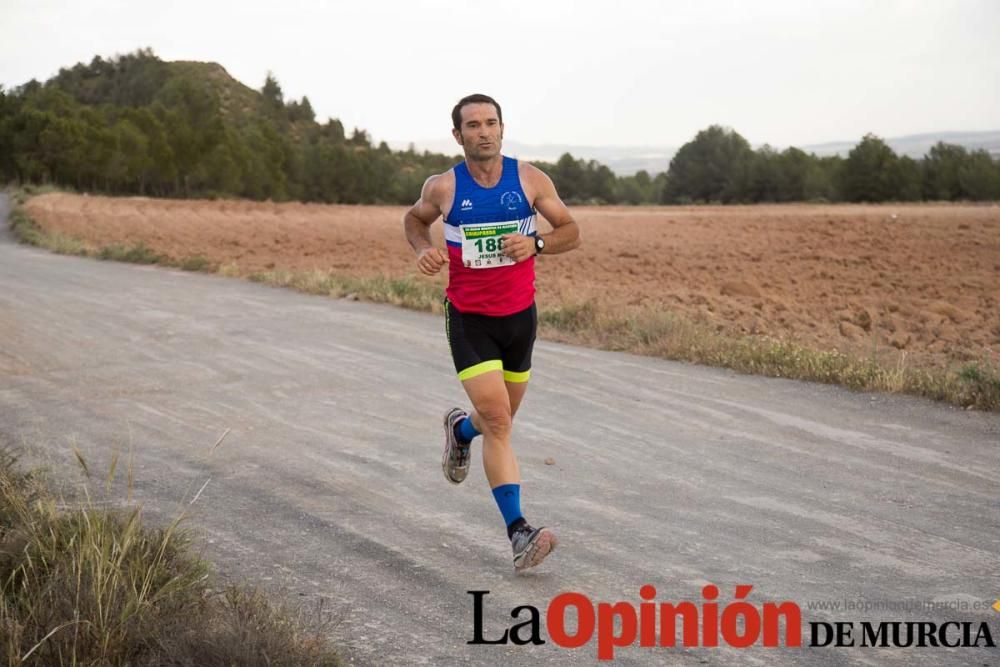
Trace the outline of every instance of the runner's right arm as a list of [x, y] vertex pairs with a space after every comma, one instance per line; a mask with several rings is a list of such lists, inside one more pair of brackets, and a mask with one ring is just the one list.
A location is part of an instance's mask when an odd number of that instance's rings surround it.
[[435, 275], [448, 260], [447, 252], [435, 247], [431, 242], [430, 227], [442, 214], [441, 204], [442, 176], [430, 176], [423, 186], [420, 198], [406, 213], [403, 220], [406, 237], [411, 246], [417, 254], [417, 266], [424, 275]]

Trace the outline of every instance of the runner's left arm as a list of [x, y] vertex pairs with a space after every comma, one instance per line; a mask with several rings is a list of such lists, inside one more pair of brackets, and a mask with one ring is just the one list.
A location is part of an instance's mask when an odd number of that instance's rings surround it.
[[[535, 194], [533, 206], [554, 228], [550, 233], [538, 235], [545, 241], [544, 254], [558, 254], [572, 250], [580, 246], [580, 233], [578, 225], [559, 196], [551, 179], [538, 168], [527, 164], [522, 176]], [[512, 257], [517, 261], [523, 261], [536, 254], [533, 238], [519, 235], [509, 235], [504, 238], [504, 253]]]

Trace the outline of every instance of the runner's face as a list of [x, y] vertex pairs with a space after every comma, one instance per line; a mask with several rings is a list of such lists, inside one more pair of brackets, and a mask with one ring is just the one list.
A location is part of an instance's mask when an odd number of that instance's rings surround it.
[[463, 146], [467, 160], [488, 160], [500, 155], [503, 132], [503, 126], [499, 119], [495, 106], [488, 103], [475, 103], [463, 106], [461, 110], [462, 122], [460, 131], [453, 130], [454, 135], [459, 144]]

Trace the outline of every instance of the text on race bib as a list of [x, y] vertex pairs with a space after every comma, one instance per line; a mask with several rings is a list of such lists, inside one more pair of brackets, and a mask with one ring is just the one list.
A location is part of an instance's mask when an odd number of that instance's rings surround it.
[[465, 224], [461, 226], [462, 236], [462, 260], [465, 267], [476, 269], [483, 268], [492, 268], [516, 264], [515, 260], [503, 254], [503, 235], [520, 233], [518, 221], [509, 222], [474, 224]]

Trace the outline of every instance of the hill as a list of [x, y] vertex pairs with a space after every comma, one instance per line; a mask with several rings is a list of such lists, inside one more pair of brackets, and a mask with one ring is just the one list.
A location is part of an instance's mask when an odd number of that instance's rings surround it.
[[166, 63], [146, 49], [111, 59], [99, 58], [64, 69], [46, 83], [31, 81], [6, 94], [0, 91], [0, 150], [0, 174], [8, 181], [57, 184], [83, 190], [123, 194], [152, 194], [158, 196], [235, 196], [253, 199], [302, 200], [335, 203], [401, 203], [415, 200], [426, 177], [449, 167], [454, 159], [443, 155], [390, 150], [385, 143], [375, 147], [364, 130], [355, 129], [349, 137], [338, 119], [317, 123], [308, 98], [286, 101], [277, 80], [269, 74], [259, 92], [236, 80], [218, 63], [182, 61]]

